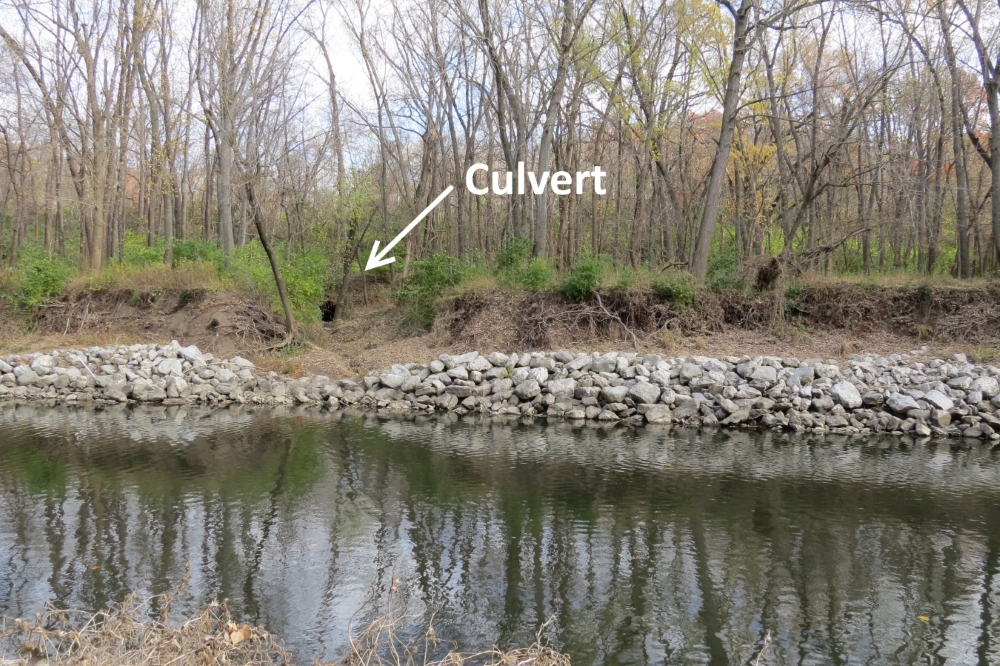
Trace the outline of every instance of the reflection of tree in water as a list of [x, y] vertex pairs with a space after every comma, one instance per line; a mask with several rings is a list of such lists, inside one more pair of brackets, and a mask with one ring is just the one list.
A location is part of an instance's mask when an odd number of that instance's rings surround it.
[[62, 414], [63, 427], [13, 425], [0, 410], [0, 428], [15, 434], [0, 445], [0, 553], [0, 608], [21, 615], [43, 599], [96, 607], [142, 582], [154, 593], [171, 588], [190, 561], [195, 602], [215, 594], [229, 597], [239, 611], [288, 637], [301, 656], [333, 655], [342, 644], [347, 619], [373, 589], [382, 599], [396, 576], [415, 609], [433, 609], [440, 633], [468, 648], [525, 643], [548, 616], [556, 615], [554, 642], [569, 649], [576, 663], [739, 663], [756, 653], [767, 630], [776, 638], [774, 653], [781, 663], [833, 663], [844, 655], [907, 664], [933, 652], [959, 663], [996, 662], [997, 628], [993, 626], [1000, 518], [995, 499], [1000, 470], [991, 452], [916, 445], [904, 453], [888, 439], [867, 445], [836, 438], [812, 441], [777, 435], [585, 428], [398, 421], [367, 417], [252, 414], [192, 415], [172, 422], [181, 440], [169, 442], [122, 434], [143, 414], [123, 413], [118, 430], [86, 431], [79, 416]]

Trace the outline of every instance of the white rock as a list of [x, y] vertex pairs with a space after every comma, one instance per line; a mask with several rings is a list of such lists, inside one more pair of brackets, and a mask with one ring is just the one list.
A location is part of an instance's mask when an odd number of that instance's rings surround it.
[[775, 368], [771, 366], [765, 366], [761, 365], [754, 368], [750, 376], [751, 380], [765, 382], [769, 384], [772, 384], [777, 381], [777, 372]]
[[841, 381], [836, 384], [829, 390], [832, 397], [847, 409], [855, 409], [862, 406], [863, 401], [859, 391], [852, 383], [845, 381]]
[[577, 386], [577, 381], [570, 378], [566, 378], [564, 379], [552, 380], [547, 382], [546, 387], [546, 391], [554, 395], [565, 394], [573, 394]]
[[639, 381], [628, 391], [627, 396], [632, 398], [636, 404], [654, 404], [659, 401], [661, 392], [659, 387], [651, 382]]
[[494, 351], [486, 358], [493, 366], [498, 367], [505, 367], [508, 363], [510, 359], [508, 355], [498, 352]]
[[886, 405], [892, 410], [900, 413], [904, 413], [912, 409], [918, 409], [919, 406], [915, 399], [908, 395], [900, 393], [894, 393], [887, 398]]
[[203, 355], [198, 347], [194, 345], [189, 346], [178, 349], [178, 353], [180, 357], [192, 364], [192, 366], [198, 367], [204, 364], [205, 360]]
[[987, 398], [992, 398], [999, 394], [1000, 394], [1000, 383], [995, 377], [980, 377], [973, 381], [969, 388], [973, 391], [979, 391]]
[[936, 390], [931, 390], [925, 393], [924, 398], [925, 400], [937, 409], [944, 411], [949, 411], [954, 408], [954, 403], [952, 399], [940, 391]]
[[549, 371], [544, 367], [536, 367], [530, 369], [528, 373], [529, 377], [533, 378], [540, 386], [545, 385], [549, 377]]

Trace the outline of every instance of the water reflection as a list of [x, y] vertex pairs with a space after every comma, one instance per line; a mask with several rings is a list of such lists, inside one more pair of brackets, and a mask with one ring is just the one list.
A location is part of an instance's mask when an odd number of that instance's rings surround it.
[[191, 589], [180, 609], [193, 609], [216, 595], [229, 598], [236, 611], [284, 636], [302, 660], [339, 655], [350, 616], [373, 592], [381, 601], [395, 577], [414, 611], [434, 611], [438, 632], [465, 649], [528, 643], [545, 618], [556, 617], [551, 642], [571, 653], [575, 664], [747, 664], [769, 630], [776, 641], [769, 664], [998, 663], [997, 574], [1000, 549], [1000, 459], [988, 449], [884, 439], [810, 438], [758, 433], [661, 430], [385, 419], [346, 413], [325, 417], [303, 412], [118, 408], [95, 412], [30, 406], [0, 407], [0, 614], [29, 615], [47, 600], [77, 607], [99, 608], [136, 587], [155, 593], [170, 590], [191, 566]]

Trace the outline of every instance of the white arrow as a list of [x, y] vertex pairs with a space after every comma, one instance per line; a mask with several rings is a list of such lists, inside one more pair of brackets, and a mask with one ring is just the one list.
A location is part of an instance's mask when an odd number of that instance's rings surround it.
[[418, 224], [445, 198], [453, 191], [454, 186], [449, 186], [433, 201], [399, 234], [387, 245], [379, 253], [379, 241], [374, 241], [373, 247], [368, 259], [365, 269], [366, 271], [395, 262], [395, 257], [385, 257], [393, 248], [399, 242]]

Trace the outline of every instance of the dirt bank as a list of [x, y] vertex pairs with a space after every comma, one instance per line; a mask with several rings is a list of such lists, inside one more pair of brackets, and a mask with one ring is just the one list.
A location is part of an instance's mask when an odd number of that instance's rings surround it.
[[978, 361], [994, 362], [1000, 355], [1000, 282], [938, 285], [884, 285], [847, 281], [820, 281], [758, 293], [699, 291], [690, 307], [682, 307], [648, 290], [614, 290], [576, 304], [553, 292], [511, 293], [496, 289], [474, 290], [439, 301], [440, 315], [431, 332], [402, 328], [405, 312], [391, 302], [387, 288], [369, 289], [367, 304], [359, 293], [346, 320], [313, 326], [309, 331], [311, 343], [293, 352], [261, 353], [261, 349], [284, 335], [281, 321], [260, 298], [218, 290], [196, 289], [141, 291], [122, 289], [86, 292], [53, 300], [31, 314], [0, 310], [0, 355], [60, 348], [177, 340], [222, 357], [242, 354], [267, 369], [293, 375], [324, 374], [334, 377], [360, 376], [401, 361], [430, 360], [443, 353], [480, 349], [631, 349], [643, 353], [723, 355], [769, 355], [843, 359], [853, 353], [866, 352], [885, 355], [927, 345], [931, 354], [946, 357], [961, 351]]

